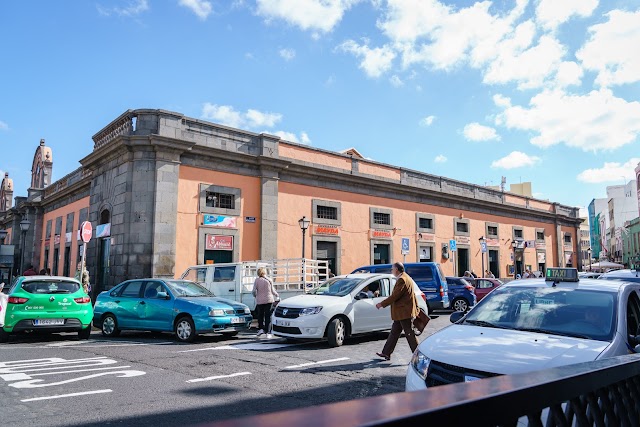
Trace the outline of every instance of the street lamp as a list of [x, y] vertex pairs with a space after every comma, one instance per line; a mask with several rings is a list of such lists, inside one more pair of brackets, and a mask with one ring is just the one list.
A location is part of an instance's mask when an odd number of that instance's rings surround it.
[[310, 224], [310, 220], [306, 219], [305, 215], [298, 222], [300, 227], [302, 231], [302, 258], [304, 261], [305, 257], [305, 234]]
[[590, 246], [587, 250], [589, 258], [589, 270], [590, 272], [592, 267], [591, 262], [591, 248]]
[[481, 271], [483, 279], [485, 276], [484, 257], [484, 253], [485, 244], [484, 246], [485, 241], [485, 237], [483, 236], [482, 235], [479, 239], [481, 249], [481, 253], [482, 269]]
[[23, 266], [26, 241], [26, 235], [30, 227], [30, 223], [28, 219], [24, 219], [19, 223], [22, 236], [21, 252], [20, 261], [20, 269], [18, 273], [18, 274], [22, 276], [24, 264]]
[[514, 276], [514, 280], [517, 276], [518, 272], [517, 273], [516, 253], [516, 249], [520, 247], [522, 241], [524, 240], [521, 238], [514, 238], [513, 242], [512, 240], [513, 256]]

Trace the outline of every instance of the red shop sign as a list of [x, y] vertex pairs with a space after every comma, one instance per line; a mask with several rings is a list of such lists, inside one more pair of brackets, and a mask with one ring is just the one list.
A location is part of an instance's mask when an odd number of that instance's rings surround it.
[[233, 236], [206, 235], [205, 248], [207, 250], [218, 250], [233, 251]]

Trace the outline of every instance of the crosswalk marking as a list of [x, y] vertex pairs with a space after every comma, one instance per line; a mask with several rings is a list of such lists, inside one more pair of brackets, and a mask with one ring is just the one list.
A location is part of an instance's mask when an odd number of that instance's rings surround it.
[[185, 382], [190, 383], [194, 383], [208, 381], [227, 378], [231, 378], [240, 376], [251, 375], [251, 373], [249, 372], [240, 372], [238, 373], [237, 373], [226, 375], [210, 376], [212, 377], [201, 378], [188, 380]]
[[288, 366], [283, 369], [295, 369], [315, 365], [332, 363], [336, 362], [349, 360], [350, 359], [346, 357], [342, 357], [342, 358], [333, 359], [321, 361], [304, 363], [303, 364]]
[[28, 402], [46, 400], [64, 398], [69, 397], [73, 397], [87, 395], [109, 393], [113, 391], [110, 389], [104, 389], [102, 390], [97, 390], [82, 392], [73, 393], [60, 395], [49, 396], [37, 397], [35, 398], [21, 399], [21, 402]]

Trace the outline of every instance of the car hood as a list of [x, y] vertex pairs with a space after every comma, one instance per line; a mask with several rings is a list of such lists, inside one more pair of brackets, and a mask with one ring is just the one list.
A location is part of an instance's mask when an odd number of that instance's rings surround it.
[[340, 304], [340, 302], [345, 301], [345, 297], [332, 296], [316, 295], [307, 294], [305, 295], [300, 295], [285, 299], [281, 301], [279, 305], [284, 307], [297, 308], [303, 308], [321, 306], [326, 306]]
[[226, 309], [231, 307], [235, 309], [244, 309], [247, 305], [229, 299], [218, 297], [178, 297], [177, 299], [183, 302], [189, 303], [197, 305], [215, 308]]
[[607, 342], [528, 332], [456, 324], [446, 328], [425, 339], [419, 346], [420, 351], [432, 360], [479, 371], [501, 374], [514, 374], [595, 360], [611, 343]]

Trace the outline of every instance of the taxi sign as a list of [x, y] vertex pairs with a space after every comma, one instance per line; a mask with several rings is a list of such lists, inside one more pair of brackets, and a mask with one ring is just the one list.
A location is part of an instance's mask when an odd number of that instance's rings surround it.
[[563, 282], [579, 282], [578, 273], [576, 268], [547, 268], [546, 273], [546, 281]]

